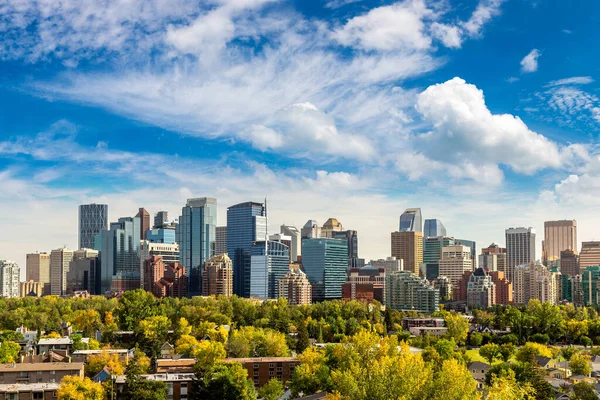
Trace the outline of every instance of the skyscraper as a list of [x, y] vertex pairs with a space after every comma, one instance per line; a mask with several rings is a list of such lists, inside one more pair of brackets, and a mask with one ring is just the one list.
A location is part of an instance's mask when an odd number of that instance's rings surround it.
[[579, 260], [578, 254], [576, 250], [564, 250], [560, 252], [560, 270], [561, 274], [572, 275], [580, 275]]
[[162, 228], [166, 225], [167, 225], [169, 221], [168, 218], [168, 212], [166, 211], [160, 211], [154, 215], [154, 224], [153, 229], [158, 229]]
[[513, 282], [514, 272], [514, 268], [519, 265], [528, 264], [528, 263], [536, 260], [535, 245], [536, 231], [532, 228], [519, 227], [506, 229], [505, 234], [507, 254], [507, 277], [509, 281]]
[[455, 244], [455, 240], [451, 237], [438, 236], [434, 237], [423, 237], [423, 263], [438, 263], [441, 257], [441, 249], [444, 247], [451, 246]]
[[233, 295], [233, 268], [231, 259], [224, 253], [219, 253], [207, 261], [203, 269], [202, 282], [202, 295], [207, 296], [217, 295], [229, 296]]
[[403, 231], [399, 232], [393, 232], [391, 235], [391, 256], [403, 260], [404, 270], [419, 275], [420, 266], [423, 261], [423, 244], [422, 233], [419, 231]]
[[439, 219], [425, 219], [424, 224], [424, 230], [423, 234], [424, 238], [431, 237], [447, 236], [446, 228]]
[[581, 270], [591, 266], [600, 266], [600, 241], [589, 241], [584, 243], [583, 241], [581, 251], [579, 257], [579, 266]]
[[261, 299], [275, 299], [279, 297], [278, 291], [279, 287], [278, 285], [279, 279], [285, 275], [289, 270], [289, 248], [283, 242], [268, 240], [268, 251], [264, 240], [254, 242], [251, 249], [251, 264], [249, 280], [250, 286], [250, 297]]
[[476, 242], [474, 241], [463, 239], [455, 239], [455, 245], [461, 245], [466, 246], [470, 248], [471, 256], [473, 266], [474, 270], [477, 266], [477, 249]]
[[456, 287], [464, 272], [473, 270], [470, 248], [462, 245], [455, 245], [442, 248], [442, 255], [439, 262], [439, 275], [448, 277], [453, 286]]
[[505, 279], [507, 276], [507, 268], [506, 249], [501, 247], [494, 243], [486, 248], [482, 248], [481, 253], [478, 257], [479, 263], [478, 265], [490, 271], [497, 271], [502, 272]]
[[79, 248], [94, 248], [94, 238], [100, 231], [108, 229], [108, 205], [92, 203], [94, 204], [80, 205], [79, 208]]
[[147, 234], [147, 232], [150, 228], [150, 215], [148, 211], [144, 208], [139, 208], [136, 218], [139, 218], [140, 224], [140, 240], [146, 240]]
[[577, 224], [575, 220], [560, 220], [558, 221], [548, 221], [544, 222], [544, 234], [543, 257], [544, 264], [552, 263], [560, 259], [560, 252], [564, 250], [578, 250], [577, 235]]
[[51, 294], [59, 296], [66, 293], [67, 277], [69, 271], [70, 263], [72, 260], [74, 255], [74, 251], [66, 248], [59, 248], [61, 249], [52, 250], [50, 256], [51, 286]]
[[40, 282], [43, 286], [45, 295], [50, 295], [50, 254], [46, 253], [32, 253], [26, 255], [26, 280], [29, 281]]
[[264, 203], [246, 202], [232, 206], [227, 209], [227, 252], [232, 261], [233, 266], [234, 294], [243, 297], [250, 297], [250, 276], [252, 248], [253, 243], [257, 241], [264, 241], [267, 237], [266, 209]]
[[385, 289], [385, 304], [392, 309], [397, 310], [406, 310], [420, 312], [429, 314], [439, 310], [439, 303], [440, 295], [439, 290], [430, 285], [426, 280], [408, 271], [399, 271], [386, 274]]
[[478, 307], [489, 308], [496, 304], [496, 288], [492, 278], [484, 268], [477, 268], [471, 275], [467, 287], [467, 305], [470, 307]]
[[334, 232], [340, 232], [344, 230], [342, 224], [335, 218], [329, 218], [323, 225], [321, 229], [321, 237], [330, 238], [332, 238]]
[[219, 227], [216, 227], [216, 234], [215, 251], [215, 255], [224, 254], [228, 253], [227, 252], [227, 226], [223, 226]]
[[400, 216], [399, 231], [402, 232], [423, 232], [423, 227], [421, 209], [419, 208], [409, 208]]
[[179, 219], [179, 224], [176, 230], [177, 243], [179, 244], [181, 264], [185, 267], [187, 276], [189, 280], [188, 293], [191, 296], [201, 295], [201, 270], [204, 263], [214, 255], [216, 246], [217, 206], [217, 199], [205, 197], [188, 199], [185, 207], [182, 208], [182, 214]]
[[294, 226], [285, 225], [281, 225], [280, 229], [280, 233], [292, 237], [290, 249], [290, 254], [291, 262], [296, 262], [301, 254], [301, 234], [299, 230]]
[[69, 270], [66, 279], [66, 294], [72, 294], [76, 291], [86, 291], [92, 295], [100, 294], [100, 281], [96, 279], [100, 274], [99, 251], [91, 249], [81, 249], [75, 251], [72, 259], [69, 265]]
[[305, 224], [301, 230], [301, 239], [310, 238], [317, 238], [321, 237], [321, 229], [317, 221], [313, 220], [308, 220]]
[[347, 255], [347, 241], [338, 239], [320, 238], [303, 239], [302, 244], [302, 257], [304, 269], [312, 287], [313, 302], [335, 299], [340, 299], [342, 296], [342, 286], [346, 280], [346, 271], [348, 266]]
[[20, 269], [17, 263], [12, 261], [6, 260], [0, 260], [0, 297], [20, 297]]
[[351, 230], [345, 231], [335, 231], [331, 232], [332, 238], [346, 240], [348, 245], [348, 268], [358, 268], [358, 240], [357, 231]]
[[298, 269], [294, 269], [285, 274], [279, 281], [279, 290], [278, 292], [280, 297], [287, 299], [289, 304], [294, 305], [311, 304], [312, 300], [312, 287], [304, 272]]

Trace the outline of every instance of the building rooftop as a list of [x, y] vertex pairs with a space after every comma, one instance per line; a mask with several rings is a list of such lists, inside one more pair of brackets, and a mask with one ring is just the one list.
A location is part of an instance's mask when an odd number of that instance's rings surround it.
[[81, 354], [86, 355], [95, 354], [99, 354], [104, 352], [109, 353], [113, 353], [124, 354], [129, 352], [129, 350], [127, 349], [104, 349], [100, 350], [78, 350], [73, 352], [72, 354], [75, 355]]
[[0, 384], [0, 393], [12, 393], [40, 391], [49, 391], [56, 390], [60, 387], [60, 383], [30, 383], [28, 384], [22, 383], [20, 384]]
[[256, 362], [295, 362], [299, 360], [294, 357], [253, 357], [255, 358], [249, 357], [251, 358], [226, 358], [221, 361], [224, 362], [237, 362], [241, 363]]
[[58, 371], [81, 370], [83, 371], [84, 367], [84, 363], [77, 362], [69, 363], [57, 362], [52, 363], [20, 363], [4, 364], [0, 364], [0, 372], [23, 372], [46, 371]]
[[38, 341], [38, 345], [68, 345], [72, 344], [72, 340], [68, 337], [63, 337], [65, 338], [43, 338]]

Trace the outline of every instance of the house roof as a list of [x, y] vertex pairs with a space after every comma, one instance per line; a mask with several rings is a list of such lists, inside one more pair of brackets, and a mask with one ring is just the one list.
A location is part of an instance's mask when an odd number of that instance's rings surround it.
[[296, 362], [299, 360], [294, 357], [257, 357], [253, 358], [226, 358], [221, 361], [224, 362], [237, 362], [241, 363], [256, 362]]
[[488, 370], [492, 367], [489, 364], [477, 361], [476, 361], [468, 364], [467, 367], [469, 370], [474, 369], [481, 369]]
[[64, 363], [24, 363], [4, 364], [0, 364], [0, 372], [8, 372], [12, 371], [21, 372], [25, 372], [61, 370], [61, 371], [70, 370], [79, 370], [83, 371], [84, 367], [84, 363], [75, 362], [73, 363]]
[[60, 383], [32, 383], [26, 384], [22, 383], [20, 384], [0, 384], [0, 393], [12, 393], [37, 391], [49, 391], [56, 390], [60, 387]]
[[72, 344], [72, 340], [68, 337], [63, 337], [65, 338], [43, 338], [38, 341], [38, 345], [68, 345]]
[[535, 357], [537, 364], [543, 367], [545, 367], [552, 359], [550, 358], [541, 356], [537, 356]]

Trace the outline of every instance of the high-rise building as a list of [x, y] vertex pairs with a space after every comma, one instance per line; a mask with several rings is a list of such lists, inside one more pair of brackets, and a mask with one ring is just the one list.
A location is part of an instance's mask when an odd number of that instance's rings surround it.
[[347, 241], [348, 247], [348, 268], [359, 268], [358, 245], [358, 240], [357, 231], [351, 230], [344, 231], [331, 231], [331, 237], [335, 239], [342, 239]]
[[202, 296], [220, 296], [233, 296], [233, 267], [232, 262], [226, 253], [221, 253], [214, 256], [206, 262], [203, 269], [202, 282]]
[[385, 278], [386, 272], [384, 268], [376, 268], [370, 265], [367, 265], [361, 268], [349, 268], [347, 271], [347, 277], [346, 282], [342, 287], [342, 299], [347, 300], [352, 300], [371, 301], [376, 300], [382, 303], [384, 302], [385, 288]]
[[166, 211], [160, 211], [154, 215], [154, 222], [153, 229], [160, 229], [167, 225], [169, 221], [168, 216], [168, 212]]
[[[560, 265], [560, 270], [561, 274], [572, 275], [580, 275], [579, 260], [578, 254], [576, 250], [567, 249], [560, 252], [560, 259], [559, 257]], [[556, 261], [554, 260], [547, 260], [550, 261]]]
[[32, 253], [26, 255], [26, 280], [29, 281], [39, 282], [43, 284], [45, 296], [50, 294], [50, 254], [46, 253]]
[[496, 288], [491, 276], [487, 272], [484, 268], [478, 268], [474, 271], [473, 271], [468, 282], [467, 291], [467, 305], [470, 307], [486, 308], [491, 307], [496, 304]]
[[414, 311], [424, 313], [432, 313], [439, 310], [439, 303], [440, 295], [439, 290], [430, 285], [426, 280], [421, 278], [413, 273], [406, 271], [402, 271], [386, 274], [385, 291], [385, 305], [395, 310], [401, 310]]
[[491, 272], [496, 271], [503, 272], [506, 278], [507, 275], [506, 258], [506, 249], [499, 247], [497, 244], [493, 243], [487, 248], [483, 248], [481, 253], [478, 257], [479, 262], [479, 266]]
[[147, 232], [150, 228], [150, 215], [148, 211], [144, 208], [139, 208], [136, 218], [139, 218], [140, 228], [140, 240], [146, 240], [147, 236]]
[[232, 261], [233, 265], [234, 293], [240, 297], [250, 297], [250, 286], [252, 247], [254, 242], [267, 240], [267, 231], [266, 208], [264, 203], [246, 202], [232, 206], [227, 209], [227, 252]]
[[582, 270], [582, 275], [581, 283], [583, 299], [583, 304], [587, 306], [592, 306], [600, 304], [600, 300], [599, 293], [600, 285], [597, 284], [600, 280], [600, 266], [589, 266]]
[[93, 248], [95, 243], [95, 237], [100, 231], [108, 229], [108, 205], [102, 204], [88, 204], [79, 206], [79, 213], [78, 217], [79, 221], [79, 248]]
[[518, 228], [510, 228], [505, 230], [506, 247], [507, 257], [506, 272], [508, 280], [514, 283], [514, 272], [516, 266], [530, 263], [536, 261], [535, 246], [536, 231], [532, 228], [516, 227]]
[[308, 220], [305, 224], [301, 230], [301, 239], [310, 238], [320, 238], [321, 236], [321, 230], [320, 226], [317, 221], [313, 220]]
[[79, 249], [74, 252], [73, 257], [69, 265], [69, 270], [67, 274], [66, 294], [72, 294], [78, 291], [86, 291], [91, 295], [97, 295], [102, 294], [100, 291], [100, 280], [95, 278], [100, 277], [100, 272], [99, 251], [91, 249]]
[[139, 289], [142, 284], [141, 280], [140, 259], [140, 225], [139, 218], [123, 217], [117, 221], [110, 224], [110, 230], [101, 231], [96, 237], [94, 249], [99, 251], [100, 263], [100, 276], [95, 278], [100, 280], [100, 293], [104, 293], [108, 291], [115, 291]]
[[180, 257], [179, 246], [177, 243], [152, 243], [148, 241], [142, 241], [140, 244], [140, 268], [142, 268], [144, 261], [152, 256], [161, 256], [163, 263], [168, 264], [172, 264], [180, 261]]
[[144, 280], [143, 285], [144, 289], [154, 294], [156, 298], [173, 297], [181, 298], [187, 296], [187, 282], [186, 269], [180, 263], [168, 264], [163, 263], [161, 256], [152, 256], [144, 262]]
[[347, 241], [338, 239], [318, 238], [302, 240], [302, 257], [304, 269], [312, 287], [313, 302], [336, 299], [340, 299], [342, 296], [341, 289], [346, 279], [346, 272], [348, 264], [347, 259]]
[[455, 245], [455, 239], [451, 237], [439, 236], [434, 237], [423, 237], [423, 263], [439, 263], [441, 256], [441, 249], [444, 247], [451, 246]]
[[30, 280], [29, 281], [21, 282], [20, 285], [20, 297], [25, 297], [29, 296], [36, 297], [40, 297], [44, 295], [43, 290], [44, 286], [41, 282], [37, 282]]
[[420, 266], [420, 276], [424, 277], [430, 282], [436, 279], [439, 275], [439, 260], [438, 262], [432, 263], [421, 263]]
[[446, 228], [439, 219], [425, 219], [424, 224], [423, 238], [432, 237], [443, 237], [447, 235]]
[[468, 284], [472, 274], [472, 270], [465, 270], [459, 279], [457, 283], [453, 285], [452, 291], [453, 299], [456, 301], [466, 302], [467, 298]]
[[465, 271], [473, 271], [473, 267], [470, 248], [462, 245], [446, 246], [442, 248], [442, 255], [439, 264], [439, 275], [448, 277], [450, 280], [453, 286], [456, 286]]
[[220, 227], [216, 227], [216, 232], [215, 251], [215, 255], [226, 254], [228, 250], [227, 249], [227, 226], [222, 226]]
[[279, 279], [279, 288], [278, 292], [280, 297], [287, 299], [289, 304], [296, 305], [311, 304], [312, 300], [312, 287], [304, 272], [299, 269], [292, 269], [282, 277]]
[[323, 225], [321, 229], [321, 237], [328, 238], [333, 238], [333, 232], [340, 232], [344, 231], [342, 224], [335, 218], [329, 218]]
[[582, 242], [582, 246], [581, 251], [579, 255], [579, 265], [580, 271], [584, 269], [591, 266], [600, 266], [600, 241], [589, 241], [587, 242]]
[[462, 239], [455, 239], [454, 244], [457, 245], [462, 245], [470, 248], [471, 256], [473, 267], [473, 269], [476, 269], [478, 260], [477, 257], [477, 249], [476, 242], [474, 241]]
[[0, 297], [20, 297], [20, 269], [17, 263], [12, 261], [6, 260], [0, 260]]
[[433, 287], [439, 291], [440, 300], [452, 300], [452, 285], [448, 277], [443, 276], [439, 276], [434, 279], [431, 283]]
[[201, 269], [205, 262], [215, 254], [216, 240], [217, 212], [217, 199], [206, 197], [201, 198], [192, 198], [187, 200], [186, 206], [182, 208], [182, 213], [179, 219], [179, 223], [176, 230], [176, 236], [180, 252], [180, 261], [186, 270], [186, 274], [188, 281], [188, 285], [187, 289], [190, 296], [195, 296], [201, 294]]
[[384, 268], [386, 271], [386, 273], [395, 272], [404, 270], [403, 259], [396, 259], [396, 257], [388, 257], [386, 259], [370, 260], [369, 264], [376, 268]]
[[66, 248], [59, 248], [61, 249], [52, 250], [50, 257], [51, 285], [51, 294], [59, 296], [65, 294], [66, 294], [67, 282], [67, 276], [69, 271], [70, 263], [74, 255], [74, 251]]
[[298, 258], [301, 254], [301, 233], [296, 227], [287, 225], [281, 225], [280, 229], [280, 233], [291, 237], [290, 256], [291, 262], [297, 262]]
[[166, 227], [160, 228], [155, 228], [151, 229], [146, 232], [146, 240], [152, 243], [160, 243], [171, 244], [176, 243], [176, 226], [167, 225]]
[[506, 254], [506, 248], [503, 248], [498, 245], [499, 244], [493, 243], [486, 248], [482, 248], [481, 253], [482, 255], [495, 254]]
[[421, 210], [420, 208], [407, 208], [404, 212], [400, 217], [399, 232], [423, 232], [423, 226]]
[[418, 275], [420, 265], [423, 261], [423, 242], [422, 233], [419, 231], [402, 231], [400, 232], [393, 232], [391, 235], [391, 256], [403, 260], [404, 270], [414, 273]]
[[261, 299], [274, 299], [278, 298], [278, 285], [279, 279], [287, 273], [289, 269], [289, 249], [287, 245], [281, 242], [269, 240], [266, 245], [264, 240], [262, 241], [256, 241], [251, 248], [251, 265], [249, 277], [250, 293], [250, 297]]
[[545, 265], [553, 262], [559, 260], [561, 251], [566, 250], [577, 250], [578, 246], [577, 237], [577, 224], [575, 220], [562, 220], [558, 221], [548, 221], [544, 222], [544, 233], [543, 256], [543, 261]]
[[495, 285], [496, 293], [496, 298], [495, 303], [498, 304], [504, 304], [504, 305], [513, 303], [513, 286], [512, 282], [508, 281], [505, 276], [505, 273], [501, 271], [487, 271], [492, 278]]
[[527, 304], [530, 299], [537, 299], [543, 302], [548, 302], [555, 305], [559, 297], [558, 286], [558, 274], [551, 271], [543, 265], [533, 261], [526, 264], [516, 266], [514, 270], [514, 279], [513, 283], [514, 295], [514, 304], [523, 305]]

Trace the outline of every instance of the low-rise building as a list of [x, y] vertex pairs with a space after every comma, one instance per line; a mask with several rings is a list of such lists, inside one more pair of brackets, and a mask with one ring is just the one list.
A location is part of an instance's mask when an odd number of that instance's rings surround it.
[[369, 301], [376, 300], [382, 303], [384, 302], [385, 284], [385, 278], [386, 272], [384, 268], [376, 268], [370, 265], [367, 265], [361, 268], [348, 268], [347, 275], [346, 283], [342, 287], [342, 300], [356, 300]]
[[43, 296], [44, 284], [41, 282], [36, 282], [32, 280], [27, 281], [20, 283], [20, 297], [25, 297], [29, 296], [34, 297], [39, 297]]
[[416, 327], [444, 327], [445, 323], [444, 318], [402, 318], [402, 327], [405, 331], [411, 328]]
[[[149, 374], [141, 375], [141, 378], [153, 381], [158, 381], [165, 382], [167, 386], [167, 399], [172, 400], [184, 400], [188, 398], [191, 384], [195, 377], [195, 373], [157, 373], [155, 374]], [[123, 391], [126, 381], [126, 375], [120, 375], [115, 380], [117, 393], [119, 394]]]
[[491, 365], [481, 362], [472, 362], [467, 365], [467, 369], [468, 369], [472, 376], [477, 382], [477, 387], [480, 391], [484, 388], [485, 384], [486, 373], [491, 369]]
[[294, 369], [300, 364], [296, 358], [290, 357], [272, 357], [268, 358], [226, 358], [221, 361], [230, 363], [239, 362], [248, 372], [248, 377], [253, 380], [255, 386], [259, 387], [269, 382], [269, 380], [276, 378], [282, 382], [285, 382], [291, 380]]
[[448, 332], [448, 328], [444, 327], [414, 327], [409, 329], [409, 331], [412, 335], [417, 336], [427, 336], [427, 335], [440, 337], [444, 335]]
[[0, 384], [0, 399], [15, 400], [28, 400], [32, 399], [41, 400], [56, 400], [57, 396], [57, 391], [60, 386], [60, 383], [20, 383], [16, 384]]
[[51, 350], [65, 350], [70, 352], [72, 349], [72, 342], [71, 338], [67, 337], [61, 338], [43, 338], [39, 340], [37, 346], [38, 350], [38, 354], [47, 353]]
[[58, 383], [66, 376], [75, 376], [84, 377], [84, 363], [56, 363], [24, 363], [0, 364], [0, 384], [54, 383]]
[[133, 355], [130, 354], [130, 350], [124, 349], [116, 349], [108, 348], [110, 349], [94, 350], [77, 350], [72, 353], [72, 362], [80, 362], [87, 363], [89, 357], [92, 356], [104, 353], [111, 354], [117, 354], [120, 360], [126, 364]]
[[160, 359], [156, 360], [156, 373], [193, 373], [195, 364], [196, 364], [197, 360], [193, 358], [186, 358], [172, 359]]

